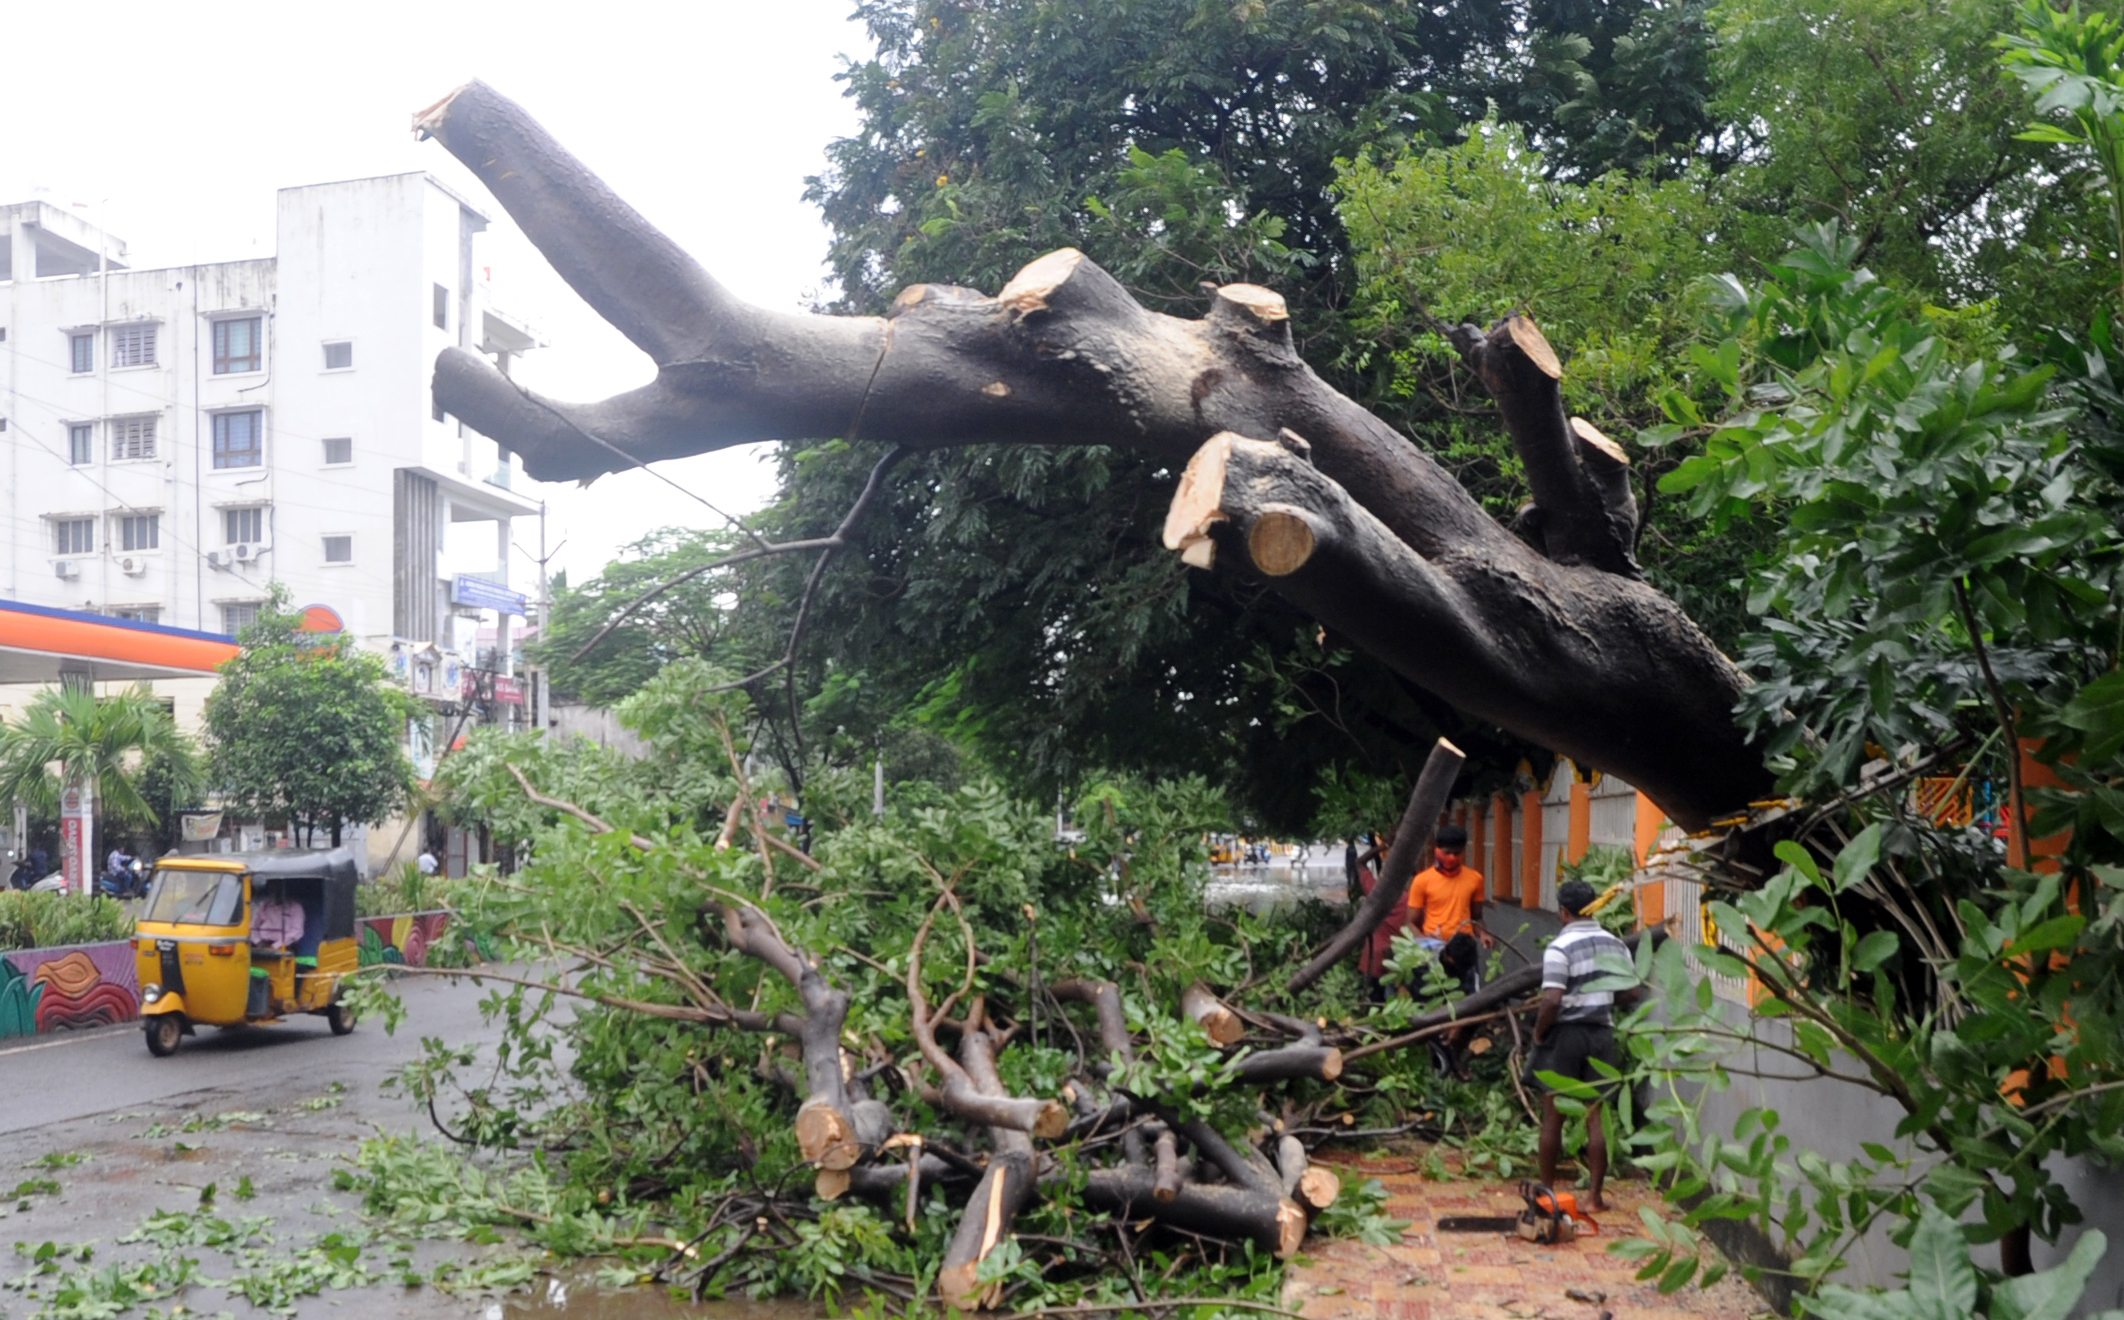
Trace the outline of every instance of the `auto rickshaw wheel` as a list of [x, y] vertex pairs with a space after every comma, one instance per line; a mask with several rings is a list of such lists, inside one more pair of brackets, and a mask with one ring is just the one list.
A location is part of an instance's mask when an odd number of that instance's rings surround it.
[[328, 1007], [326, 1015], [331, 1032], [336, 1036], [346, 1036], [354, 1030], [356, 1023], [356, 1016], [353, 1009], [344, 1003], [335, 1002]]
[[147, 1046], [151, 1054], [156, 1057], [169, 1057], [177, 1051], [183, 1034], [184, 1020], [182, 1014], [168, 1013], [151, 1018], [144, 1029]]

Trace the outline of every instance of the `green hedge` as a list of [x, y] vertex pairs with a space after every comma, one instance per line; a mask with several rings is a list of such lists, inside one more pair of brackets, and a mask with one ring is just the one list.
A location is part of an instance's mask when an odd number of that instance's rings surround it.
[[133, 916], [122, 903], [103, 897], [84, 898], [67, 894], [0, 891], [0, 952], [100, 942], [129, 938], [133, 931]]

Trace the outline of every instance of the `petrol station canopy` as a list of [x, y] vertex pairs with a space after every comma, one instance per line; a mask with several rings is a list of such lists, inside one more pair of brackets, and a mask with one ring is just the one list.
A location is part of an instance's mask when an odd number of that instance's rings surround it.
[[96, 682], [212, 676], [218, 666], [239, 653], [234, 637], [0, 599], [0, 684], [50, 684], [75, 674]]

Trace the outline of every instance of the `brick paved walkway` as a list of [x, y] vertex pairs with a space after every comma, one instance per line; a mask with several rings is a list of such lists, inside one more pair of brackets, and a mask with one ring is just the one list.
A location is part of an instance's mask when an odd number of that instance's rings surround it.
[[[1742, 1320], [1770, 1314], [1768, 1305], [1733, 1275], [1706, 1291], [1691, 1287], [1663, 1298], [1651, 1284], [1635, 1281], [1636, 1265], [1606, 1252], [1615, 1235], [1640, 1231], [1639, 1206], [1658, 1205], [1658, 1197], [1643, 1183], [1611, 1182], [1606, 1192], [1611, 1209], [1599, 1218], [1603, 1233], [1557, 1247], [1540, 1247], [1496, 1233], [1438, 1233], [1440, 1215], [1515, 1215], [1522, 1205], [1514, 1184], [1486, 1181], [1429, 1182], [1415, 1172], [1417, 1157], [1389, 1155], [1335, 1162], [1347, 1186], [1376, 1176], [1389, 1191], [1385, 1213], [1411, 1223], [1397, 1246], [1373, 1247], [1349, 1240], [1308, 1241], [1302, 1263], [1287, 1271], [1283, 1304], [1315, 1320], [1598, 1320], [1605, 1310], [1616, 1320], [1679, 1320], [1683, 1317]], [[1572, 1299], [1566, 1290], [1575, 1290], [1590, 1301]]]

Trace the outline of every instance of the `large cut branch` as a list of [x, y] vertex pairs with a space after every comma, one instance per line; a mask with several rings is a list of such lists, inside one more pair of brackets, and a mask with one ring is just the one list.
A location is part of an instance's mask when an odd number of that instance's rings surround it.
[[1092, 1171], [1083, 1193], [1086, 1205], [1128, 1217], [1147, 1217], [1183, 1229], [1229, 1238], [1247, 1238], [1282, 1260], [1296, 1253], [1306, 1233], [1307, 1216], [1303, 1208], [1284, 1191], [1281, 1173], [1264, 1159], [1238, 1150], [1205, 1122], [1182, 1123], [1178, 1131], [1229, 1180], [1223, 1185], [1207, 1185], [1179, 1179], [1177, 1162], [1162, 1167], [1126, 1166]]
[[1350, 921], [1286, 981], [1286, 991], [1293, 994], [1314, 984], [1327, 970], [1365, 942], [1395, 907], [1402, 903], [1419, 861], [1429, 854], [1437, 820], [1447, 804], [1465, 756], [1453, 743], [1438, 739], [1416, 781], [1386, 857], [1379, 882], [1355, 909]]
[[1637, 576], [1634, 550], [1638, 519], [1625, 452], [1583, 418], [1567, 418], [1560, 387], [1562, 367], [1553, 349], [1531, 319], [1514, 314], [1486, 332], [1468, 323], [1454, 328], [1450, 338], [1496, 400], [1524, 467], [1538, 517], [1525, 520], [1545, 554], [1560, 562], [1583, 562], [1613, 573]]
[[[804, 1007], [804, 1014], [769, 1014], [727, 1007], [687, 969], [641, 912], [628, 908], [667, 957], [666, 965], [688, 994], [703, 1002], [699, 1020], [796, 1035], [807, 1073], [806, 1098], [796, 1115], [795, 1130], [803, 1157], [828, 1171], [846, 1170], [893, 1134], [890, 1109], [877, 1101], [850, 1096], [841, 1066], [840, 1035], [850, 1003], [846, 992], [832, 985], [811, 959], [789, 944], [772, 920], [758, 907], [719, 890], [714, 909], [722, 920], [725, 937], [734, 950], [757, 959], [793, 985]], [[574, 817], [601, 834], [617, 832], [613, 826], [576, 804], [540, 793], [521, 769], [511, 764], [507, 768], [530, 800]], [[655, 851], [661, 845], [636, 833], [628, 840], [642, 851]], [[665, 1006], [625, 1005], [658, 1016], [680, 1015]]]
[[829, 1171], [847, 1170], [892, 1135], [893, 1121], [889, 1108], [876, 1100], [850, 1098], [843, 1069], [840, 1039], [850, 1000], [847, 992], [830, 983], [818, 967], [787, 943], [763, 912], [749, 904], [727, 904], [721, 907], [726, 937], [734, 949], [758, 958], [794, 985], [806, 1009], [797, 1035], [806, 1073], [806, 1097], [796, 1116], [796, 1135], [803, 1158]]
[[1067, 249], [1035, 260], [994, 297], [941, 286], [911, 286], [883, 319], [776, 314], [741, 303], [565, 151], [515, 104], [475, 81], [420, 116], [417, 123], [474, 171], [574, 287], [657, 362], [654, 383], [601, 404], [565, 404], [524, 391], [475, 354], [450, 349], [438, 359], [435, 388], [441, 406], [518, 453], [539, 479], [584, 478], [646, 462], [761, 440], [852, 436], [919, 449], [974, 443], [1114, 445], [1183, 463], [1217, 433], [1287, 438], [1286, 465], [1310, 473], [1210, 506], [1241, 525], [1229, 552], [1259, 532], [1257, 565], [1274, 587], [1405, 676], [1467, 712], [1643, 788], [1682, 825], [1694, 829], [1768, 791], [1770, 781], [1731, 717], [1741, 678], [1673, 602], [1645, 585], [1620, 549], [1625, 515], [1607, 451], [1561, 418], [1551, 373], [1521, 380], [1530, 337], [1507, 326], [1508, 345], [1465, 345], [1501, 402], [1553, 530], [1540, 553], [1492, 519], [1440, 464], [1312, 373], [1296, 352], [1281, 298], [1255, 286], [1226, 286], [1193, 322], [1150, 312], [1082, 254]]
[[[939, 1267], [938, 1290], [946, 1305], [963, 1310], [992, 1307], [1000, 1297], [1001, 1283], [980, 1284], [977, 1276], [982, 1263], [1011, 1230], [1016, 1217], [1030, 1201], [1035, 1191], [1035, 1153], [1030, 1138], [1014, 1126], [990, 1125], [990, 1138], [995, 1150], [987, 1169], [969, 1198], [967, 1209]], [[999, 1099], [1007, 1097], [995, 1066], [994, 1041], [988, 1032], [971, 1023], [961, 1038], [960, 1063], [973, 1088], [982, 1096]]]

